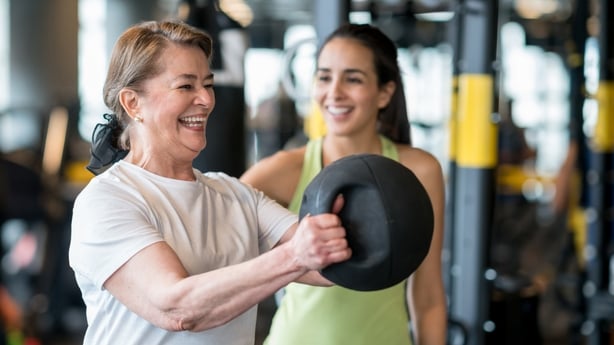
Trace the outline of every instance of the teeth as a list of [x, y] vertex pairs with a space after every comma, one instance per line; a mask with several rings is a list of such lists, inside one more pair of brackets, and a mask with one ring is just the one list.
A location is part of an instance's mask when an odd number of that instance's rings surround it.
[[182, 118], [179, 121], [185, 124], [186, 126], [191, 127], [202, 126], [206, 120], [206, 118], [201, 116], [192, 116], [188, 117]]
[[348, 107], [338, 107], [330, 106], [329, 105], [328, 110], [331, 114], [336, 115], [348, 112], [351, 109]]
[[183, 122], [191, 123], [194, 122], [203, 122], [205, 121], [205, 117], [197, 116], [189, 116], [191, 117], [187, 117], [180, 119]]

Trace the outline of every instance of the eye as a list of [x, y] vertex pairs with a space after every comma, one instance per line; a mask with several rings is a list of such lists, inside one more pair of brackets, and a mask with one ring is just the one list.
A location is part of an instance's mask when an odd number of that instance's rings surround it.
[[319, 75], [317, 75], [317, 81], [322, 82], [327, 82], [331, 80], [330, 76], [329, 75], [321, 74]]
[[194, 87], [190, 84], [183, 84], [185, 85], [180, 85], [179, 88], [182, 89], [190, 90]]
[[358, 77], [353, 77], [351, 76], [347, 78], [347, 82], [349, 83], [353, 83], [360, 84], [362, 83], [362, 79]]

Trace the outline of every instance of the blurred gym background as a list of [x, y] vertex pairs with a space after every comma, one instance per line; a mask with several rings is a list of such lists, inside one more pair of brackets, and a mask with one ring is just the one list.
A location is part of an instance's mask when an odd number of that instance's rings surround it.
[[[373, 23], [389, 35], [398, 44], [414, 144], [439, 157], [448, 181], [448, 197], [444, 259], [450, 314], [449, 344], [614, 344], [614, 240], [614, 211], [612, 154], [614, 150], [613, 9], [608, 0], [71, 0], [0, 0], [0, 322], [0, 344], [79, 344], [86, 325], [83, 303], [67, 261], [72, 200], [93, 175], [86, 170], [93, 127], [103, 119], [102, 85], [111, 48], [122, 30], [139, 21], [178, 17], [208, 31], [216, 41], [214, 60], [217, 104], [207, 131], [209, 145], [194, 164], [201, 170], [221, 170], [238, 177], [252, 163], [280, 149], [297, 145], [326, 131], [309, 94], [319, 40], [345, 21]], [[260, 304], [259, 343], [265, 335], [276, 303], [273, 298]]]

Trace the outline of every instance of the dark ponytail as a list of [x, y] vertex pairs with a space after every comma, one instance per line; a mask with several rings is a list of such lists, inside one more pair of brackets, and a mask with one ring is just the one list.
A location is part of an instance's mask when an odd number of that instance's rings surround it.
[[391, 81], [395, 82], [396, 87], [389, 103], [385, 108], [381, 109], [378, 115], [378, 132], [397, 143], [411, 144], [410, 131], [410, 126], [407, 111], [407, 107], [398, 59], [397, 48], [393, 41], [379, 29], [369, 24], [355, 24], [349, 23], [341, 26], [328, 36], [321, 46], [320, 51], [324, 45], [334, 38], [345, 38], [354, 39], [364, 46], [371, 50], [378, 79], [378, 86], [382, 87], [387, 83]]

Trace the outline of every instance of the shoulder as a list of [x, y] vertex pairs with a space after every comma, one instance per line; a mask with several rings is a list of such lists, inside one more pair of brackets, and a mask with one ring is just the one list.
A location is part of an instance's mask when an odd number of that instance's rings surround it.
[[230, 196], [244, 200], [245, 197], [250, 198], [254, 196], [256, 191], [251, 185], [247, 184], [235, 177], [222, 172], [207, 172], [197, 177], [201, 180], [201, 185], [209, 191], [214, 192], [221, 195]]
[[305, 146], [288, 150], [283, 150], [263, 159], [256, 163], [251, 167], [241, 176], [240, 180], [262, 191], [285, 206], [289, 203], [300, 177], [302, 171]]
[[288, 175], [297, 171], [300, 173], [302, 168], [304, 155], [305, 151], [305, 147], [300, 147], [295, 149], [278, 151], [278, 152], [259, 161], [252, 166], [242, 175], [240, 179], [245, 182], [253, 182], [253, 180], [257, 180], [263, 174], [269, 177], [279, 175]]
[[84, 199], [90, 200], [109, 199], [116, 199], [127, 198], [135, 193], [134, 183], [140, 181], [137, 178], [133, 179], [128, 178], [117, 163], [101, 174], [96, 176], [90, 180], [86, 186], [82, 189], [78, 195], [77, 200], [81, 201]]
[[143, 186], [139, 184], [140, 180], [138, 175], [132, 178], [112, 167], [103, 173], [93, 178], [79, 193], [74, 200], [72, 212], [72, 223], [83, 229], [78, 231], [82, 233], [88, 229], [92, 232], [106, 224], [116, 222], [116, 224], [128, 219], [136, 219], [140, 217], [146, 217], [150, 209], [145, 198], [141, 192]]
[[442, 183], [443, 173], [441, 165], [437, 158], [429, 152], [422, 149], [405, 145], [397, 145], [399, 156], [399, 161], [413, 172], [423, 183], [427, 181], [432, 181], [432, 183]]
[[281, 150], [270, 156], [265, 158], [259, 162], [270, 164], [282, 164], [286, 165], [290, 164], [295, 165], [301, 165], [304, 157], [306, 146], [299, 147], [285, 150]]

